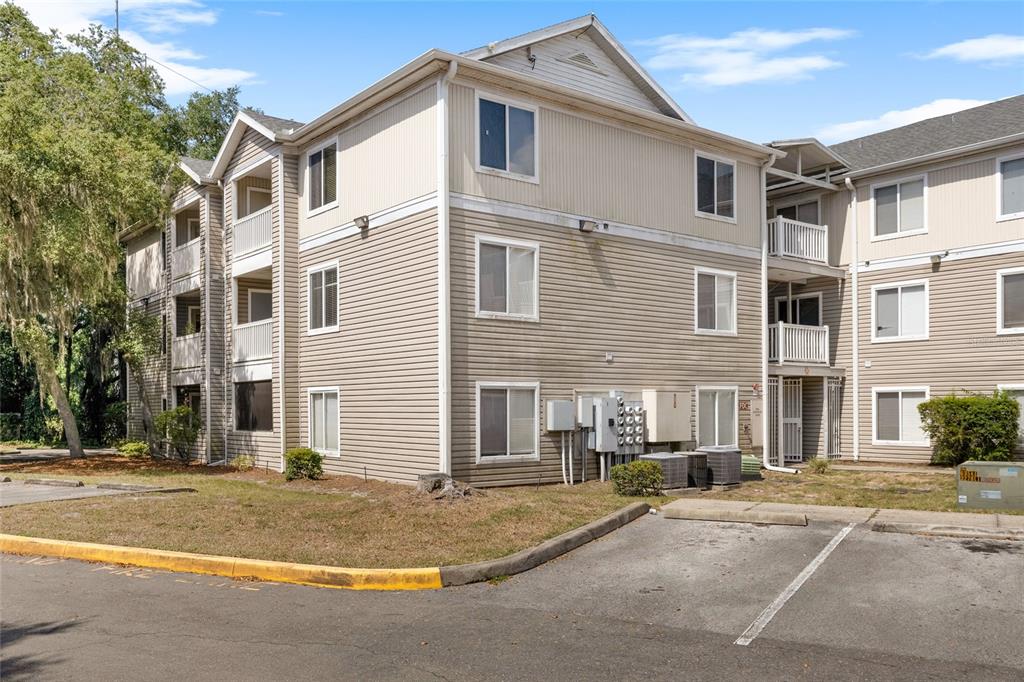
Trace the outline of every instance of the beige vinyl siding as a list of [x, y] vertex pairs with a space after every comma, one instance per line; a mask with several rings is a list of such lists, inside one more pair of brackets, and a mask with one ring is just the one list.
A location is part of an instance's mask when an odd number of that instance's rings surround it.
[[299, 419], [299, 360], [300, 354], [299, 335], [303, 327], [300, 312], [299, 290], [303, 272], [300, 268], [298, 248], [298, 218], [299, 158], [293, 155], [282, 155], [274, 168], [275, 183], [283, 198], [280, 204], [275, 204], [275, 226], [279, 225], [283, 228], [275, 239], [275, 249], [280, 249], [280, 254], [275, 253], [275, 258], [280, 260], [274, 271], [275, 282], [274, 293], [280, 292], [284, 307], [279, 312], [279, 323], [283, 329], [285, 349], [276, 349], [275, 359], [283, 355], [285, 397], [282, 416], [285, 428], [284, 450], [298, 447], [301, 439]]
[[221, 461], [224, 455], [224, 436], [226, 412], [225, 377], [223, 371], [217, 371], [225, 366], [225, 292], [223, 246], [223, 200], [219, 190], [207, 188], [205, 214], [208, 219], [204, 224], [204, 249], [208, 249], [209, 255], [205, 262], [209, 264], [209, 272], [205, 284], [205, 308], [203, 319], [208, 328], [208, 341], [206, 364], [206, 385], [203, 392], [203, 419], [210, 446], [209, 461]]
[[270, 179], [257, 176], [247, 176], [238, 180], [236, 183], [239, 204], [236, 208], [236, 212], [241, 212], [244, 216], [254, 212], [248, 208], [247, 199], [247, 192], [251, 187], [271, 191], [271, 183]]
[[248, 306], [249, 291], [253, 289], [267, 291], [272, 291], [273, 282], [269, 279], [262, 279], [250, 276], [255, 273], [250, 273], [247, 276], [238, 278], [235, 281], [237, 300], [236, 306], [237, 314], [237, 324], [245, 324], [251, 321], [249, 318], [249, 304]]
[[337, 189], [338, 207], [308, 217], [307, 174], [307, 156], [305, 148], [299, 157], [298, 233], [300, 237], [310, 236], [350, 222], [357, 216], [369, 215], [436, 191], [436, 89], [432, 83], [391, 105], [364, 119], [320, 138], [306, 149], [314, 148], [338, 136], [339, 144], [337, 162], [339, 171]]
[[[485, 59], [483, 61], [528, 74], [538, 78], [607, 98], [648, 111], [659, 112], [659, 108], [617, 64], [585, 33], [560, 35], [523, 48]], [[597, 70], [578, 65], [565, 59], [580, 52], [584, 53], [597, 65]], [[528, 58], [529, 51], [537, 58], [533, 65]]]
[[161, 259], [161, 245], [162, 231], [154, 227], [139, 236], [128, 241], [125, 246], [126, 252], [126, 282], [130, 300], [137, 300], [163, 291], [164, 280]]
[[[736, 208], [737, 224], [695, 216], [695, 163], [693, 147], [639, 132], [546, 108], [541, 102], [538, 117], [539, 163], [537, 183], [477, 171], [476, 108], [474, 89], [465, 85], [451, 85], [450, 156], [451, 191], [590, 217], [598, 220], [645, 227], [760, 248], [760, 170], [754, 163], [736, 160]], [[730, 154], [709, 148], [700, 150], [734, 159]], [[481, 91], [500, 98], [501, 93], [486, 89]]]
[[[154, 417], [162, 410], [162, 399], [167, 395], [168, 381], [168, 369], [170, 362], [170, 342], [168, 338], [167, 354], [159, 353], [145, 362], [142, 371], [142, 380], [147, 401]], [[126, 398], [129, 409], [127, 428], [127, 438], [137, 440], [145, 440], [141, 403], [142, 397], [135, 378], [129, 369]], [[146, 313], [160, 318], [164, 312], [165, 299], [161, 293], [157, 293], [144, 307]], [[153, 231], [158, 235], [163, 234], [159, 231]]]
[[[601, 236], [534, 222], [454, 210], [451, 217], [452, 335], [452, 419], [453, 475], [476, 485], [506, 485], [561, 481], [558, 435], [544, 432], [544, 404], [550, 399], [572, 399], [574, 390], [638, 390], [651, 388], [692, 392], [697, 384], [736, 385], [739, 389], [739, 437], [742, 450], [751, 451], [749, 401], [753, 384], [760, 383], [760, 296], [758, 260], [707, 252], [625, 238]], [[536, 242], [540, 245], [539, 323], [475, 318], [475, 236], [479, 234]], [[478, 381], [540, 382], [540, 461], [476, 463], [475, 386]], [[738, 335], [734, 337], [694, 334], [694, 266], [734, 271], [738, 274]], [[605, 353], [613, 353], [613, 362], [606, 362]]]
[[[392, 480], [414, 481], [417, 475], [439, 469], [437, 329], [437, 213], [432, 210], [385, 225], [373, 226], [368, 234], [351, 236], [301, 254], [299, 304], [301, 361], [298, 368], [300, 382], [297, 403], [300, 413], [299, 442], [309, 444], [308, 387], [339, 387], [340, 457], [325, 457], [324, 467], [327, 472], [371, 476]], [[307, 268], [338, 260], [339, 331], [307, 336], [308, 318]]]
[[[275, 143], [253, 129], [247, 129], [244, 133], [231, 158], [225, 169], [224, 178], [229, 180], [236, 172], [247, 170], [250, 166], [274, 153], [275, 149]], [[234, 214], [229, 212], [228, 217]]]

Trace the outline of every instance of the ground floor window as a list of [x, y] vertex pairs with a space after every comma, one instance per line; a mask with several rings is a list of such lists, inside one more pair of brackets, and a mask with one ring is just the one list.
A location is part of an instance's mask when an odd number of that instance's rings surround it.
[[500, 458], [537, 458], [539, 454], [538, 431], [538, 402], [539, 386], [535, 384], [519, 384], [478, 383], [477, 388], [477, 425], [478, 461], [492, 460]]
[[923, 387], [873, 388], [874, 401], [873, 408], [874, 440], [875, 444], [905, 445], [916, 445], [927, 446], [929, 442], [923, 430], [918, 406], [928, 399], [928, 387]]
[[999, 385], [999, 389], [1005, 391], [1018, 402], [1020, 408], [1018, 416], [1018, 443], [1024, 448], [1024, 384], [1016, 385]]
[[272, 381], [258, 381], [256, 382], [243, 382], [235, 383], [235, 429], [241, 431], [273, 431]]
[[339, 421], [338, 392], [337, 388], [331, 389], [310, 388], [309, 393], [309, 442], [311, 448], [322, 453], [335, 454], [339, 453]]
[[697, 406], [698, 410], [697, 431], [698, 446], [738, 446], [737, 405], [738, 387], [702, 387], [697, 387]]

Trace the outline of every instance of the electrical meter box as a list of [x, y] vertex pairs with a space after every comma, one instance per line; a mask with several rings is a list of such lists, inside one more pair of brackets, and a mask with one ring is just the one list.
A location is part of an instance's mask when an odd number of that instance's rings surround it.
[[691, 441], [691, 397], [689, 392], [673, 391], [643, 390], [642, 395], [642, 403], [646, 418], [646, 441], [653, 443], [667, 443]]
[[966, 509], [972, 508], [981, 509], [1024, 509], [1024, 463], [967, 461], [957, 467], [957, 479], [958, 507]]
[[598, 452], [617, 452], [617, 443], [618, 403], [616, 399], [611, 397], [594, 398], [594, 450]]
[[594, 426], [594, 398], [585, 396], [581, 396], [577, 398], [577, 422], [580, 427], [586, 429], [592, 429]]
[[575, 406], [571, 400], [547, 400], [546, 429], [549, 432], [557, 432], [574, 431], [576, 427], [575, 410]]

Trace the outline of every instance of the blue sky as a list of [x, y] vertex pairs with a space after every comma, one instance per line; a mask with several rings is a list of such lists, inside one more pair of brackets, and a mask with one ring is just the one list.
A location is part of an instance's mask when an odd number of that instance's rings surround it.
[[[195, 0], [121, 0], [121, 31], [130, 41], [156, 60], [213, 89], [241, 83], [243, 102], [272, 114], [307, 121], [432, 47], [458, 52], [593, 11], [700, 125], [757, 141], [812, 136], [834, 142], [1024, 92], [1024, 3], [1016, 2], [631, 2], [456, 2], [224, 2]], [[113, 0], [17, 0], [41, 26], [72, 32], [93, 21], [113, 26]], [[195, 86], [180, 75], [164, 70], [171, 101], [182, 101]]]

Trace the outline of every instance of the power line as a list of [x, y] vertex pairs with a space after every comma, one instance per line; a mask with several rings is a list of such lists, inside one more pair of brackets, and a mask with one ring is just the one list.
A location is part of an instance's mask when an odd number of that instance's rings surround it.
[[211, 93], [215, 91], [171, 67], [155, 59], [143, 52], [143, 56], [148, 60], [150, 60], [186, 80]]

